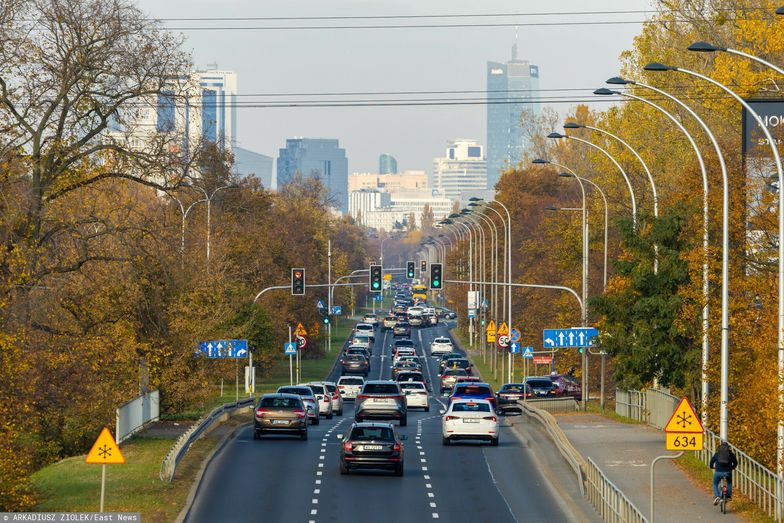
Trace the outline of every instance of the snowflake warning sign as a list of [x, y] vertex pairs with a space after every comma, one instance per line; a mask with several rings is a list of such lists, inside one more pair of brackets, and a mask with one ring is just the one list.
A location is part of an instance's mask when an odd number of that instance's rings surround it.
[[124, 464], [125, 460], [111, 433], [107, 427], [104, 427], [87, 456], [85, 461], [89, 464]]

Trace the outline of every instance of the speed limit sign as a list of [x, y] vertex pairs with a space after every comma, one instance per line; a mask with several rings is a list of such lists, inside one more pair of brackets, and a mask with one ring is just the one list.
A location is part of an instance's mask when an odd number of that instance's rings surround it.
[[503, 335], [498, 335], [497, 338], [497, 343], [498, 347], [504, 349], [508, 348], [510, 341], [509, 335], [505, 334]]
[[296, 343], [299, 350], [301, 350], [307, 347], [307, 337], [303, 336], [295, 336]]

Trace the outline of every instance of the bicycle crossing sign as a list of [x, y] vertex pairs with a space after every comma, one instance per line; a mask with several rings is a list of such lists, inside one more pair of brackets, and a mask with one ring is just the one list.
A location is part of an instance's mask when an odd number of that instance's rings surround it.
[[664, 428], [666, 435], [666, 450], [691, 451], [703, 450], [703, 439], [704, 429], [698, 416], [687, 397], [683, 397]]

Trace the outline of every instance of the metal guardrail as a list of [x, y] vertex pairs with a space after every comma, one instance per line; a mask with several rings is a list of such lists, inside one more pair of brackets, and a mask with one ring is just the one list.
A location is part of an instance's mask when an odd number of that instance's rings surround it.
[[247, 398], [236, 402], [228, 403], [218, 407], [202, 418], [179, 437], [162, 462], [159, 474], [161, 481], [166, 481], [171, 482], [174, 477], [177, 465], [190, 447], [217, 419], [227, 413], [232, 412], [238, 408], [248, 406], [253, 404], [255, 400], [252, 398]]
[[[738, 466], [733, 475], [733, 487], [750, 499], [754, 504], [777, 522], [784, 522], [784, 483], [775, 472], [767, 468], [730, 443], [730, 447], [737, 456]], [[651, 425], [662, 429], [681, 399], [660, 390], [632, 391], [618, 391], [616, 393], [616, 413]], [[704, 437], [704, 449], [695, 453], [707, 467], [720, 442], [719, 436], [705, 428]]]
[[147, 424], [158, 420], [160, 406], [159, 397], [159, 391], [155, 390], [139, 396], [122, 405], [116, 410], [115, 435], [118, 445], [144, 428]]
[[552, 398], [530, 399], [525, 400], [526, 403], [535, 407], [551, 413], [561, 413], [574, 412], [579, 410], [579, 404], [574, 397], [561, 397], [557, 398]]
[[587, 461], [586, 475], [587, 481], [587, 498], [599, 513], [603, 521], [610, 523], [647, 523], [647, 519], [642, 514], [614, 483], [613, 484], [589, 457]]

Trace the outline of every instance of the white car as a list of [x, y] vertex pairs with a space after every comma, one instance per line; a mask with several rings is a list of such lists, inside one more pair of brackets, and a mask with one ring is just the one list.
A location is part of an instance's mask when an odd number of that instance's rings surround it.
[[414, 349], [400, 348], [394, 356], [392, 366], [393, 366], [403, 357], [415, 357], [416, 355]]
[[342, 376], [338, 379], [337, 386], [343, 398], [349, 400], [347, 399], [355, 400], [364, 384], [364, 378], [357, 376]]
[[365, 314], [363, 317], [363, 322], [372, 325], [373, 327], [377, 326], [379, 321], [377, 315], [372, 313], [368, 313], [370, 314]]
[[444, 354], [453, 352], [454, 348], [453, 344], [450, 338], [446, 337], [436, 337], [431, 344], [430, 349], [432, 355]]
[[332, 419], [333, 415], [333, 411], [331, 395], [324, 384], [320, 382], [314, 382], [306, 384], [312, 390], [317, 402], [319, 413], [319, 415], [324, 415], [326, 419]]
[[408, 408], [423, 408], [425, 412], [429, 412], [429, 397], [426, 385], [422, 382], [413, 381], [409, 382], [399, 382], [400, 387], [404, 394], [406, 402]]
[[335, 382], [326, 382], [322, 382], [331, 396], [332, 407], [333, 413], [341, 417], [343, 413], [343, 399]]
[[488, 400], [480, 399], [455, 399], [443, 413], [442, 424], [442, 445], [448, 445], [453, 441], [461, 439], [482, 440], [489, 440], [492, 446], [498, 446], [499, 438], [497, 417], [491, 404]]
[[350, 345], [367, 349], [368, 351], [372, 353], [371, 346], [372, 348], [372, 339], [364, 334], [357, 334], [355, 333], [351, 340]]

